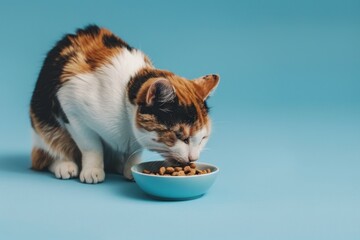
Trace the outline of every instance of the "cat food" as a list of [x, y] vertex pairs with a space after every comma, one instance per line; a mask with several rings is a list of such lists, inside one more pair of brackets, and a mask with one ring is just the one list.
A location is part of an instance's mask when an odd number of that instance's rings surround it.
[[166, 171], [165, 167], [161, 167], [158, 172], [160, 175], [164, 175]]
[[204, 174], [211, 173], [211, 169], [207, 168], [209, 169], [201, 170], [196, 168], [196, 164], [194, 163], [190, 163], [190, 164], [183, 167], [179, 166], [173, 167], [160, 167], [158, 171], [152, 171], [145, 169], [142, 172], [146, 174], [154, 175], [169, 176], [183, 176], [200, 175]]

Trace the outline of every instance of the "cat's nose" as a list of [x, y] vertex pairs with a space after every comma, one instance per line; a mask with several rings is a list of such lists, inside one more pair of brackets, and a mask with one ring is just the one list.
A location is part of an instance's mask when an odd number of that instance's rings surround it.
[[188, 158], [190, 162], [198, 160], [198, 156], [191, 156], [191, 154]]

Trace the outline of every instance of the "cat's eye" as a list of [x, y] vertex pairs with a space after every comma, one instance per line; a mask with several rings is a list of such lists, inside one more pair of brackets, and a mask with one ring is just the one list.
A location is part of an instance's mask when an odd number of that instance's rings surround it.
[[182, 139], [181, 138], [182, 135], [180, 133], [176, 132], [175, 134], [178, 139]]
[[184, 139], [182, 140], [185, 144], [189, 144], [189, 138]]
[[204, 141], [203, 140], [208, 138], [208, 136], [203, 136], [203, 137], [200, 142], [199, 144], [200, 144]]

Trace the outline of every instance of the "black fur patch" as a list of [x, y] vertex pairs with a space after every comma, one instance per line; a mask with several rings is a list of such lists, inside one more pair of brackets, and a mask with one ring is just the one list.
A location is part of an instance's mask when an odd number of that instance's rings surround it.
[[56, 116], [60, 118], [63, 122], [69, 124], [69, 121], [65, 113], [62, 108], [60, 103], [57, 97], [55, 99], [55, 104], [56, 102], [55, 106], [56, 106], [55, 112]]
[[206, 101], [204, 101], [203, 109], [204, 109], [207, 114], [210, 112], [210, 108], [208, 106]]
[[176, 97], [173, 101], [165, 103], [161, 103], [155, 102], [154, 105], [150, 106], [143, 105], [138, 107], [141, 114], [149, 114], [154, 115], [160, 124], [163, 124], [170, 128], [171, 127], [179, 123], [183, 123], [191, 125], [195, 123], [197, 119], [197, 112], [195, 106], [192, 105], [188, 106], [180, 106], [178, 103], [178, 98]]
[[32, 117], [30, 117], [30, 120], [31, 126], [34, 130], [35, 128], [34, 123]]
[[160, 77], [165, 78], [167, 77], [167, 75], [161, 71], [158, 71], [154, 69], [150, 69], [152, 70], [148, 70], [139, 73], [130, 80], [128, 86], [128, 93], [129, 101], [133, 104], [135, 104], [135, 100], [138, 92], [143, 84], [148, 80], [151, 78], [156, 78]]
[[115, 47], [127, 48], [130, 52], [132, 49], [126, 42], [112, 34], [110, 35], [104, 35], [102, 39], [104, 45], [108, 48], [117, 48]]
[[96, 25], [95, 25], [92, 24], [87, 26], [83, 29], [77, 29], [76, 33], [80, 35], [82, 34], [91, 35], [95, 37], [96, 36], [100, 33], [100, 28]]
[[69, 55], [65, 56], [60, 55], [61, 50], [71, 45], [70, 38], [74, 35], [66, 35], [49, 51], [45, 59], [41, 70], [38, 77], [37, 82], [34, 89], [31, 101], [31, 108], [33, 113], [40, 123], [52, 127], [59, 127], [59, 124], [55, 117], [59, 117], [68, 122], [66, 115], [62, 111], [60, 104], [56, 96], [56, 94], [60, 86], [60, 77], [62, 73], [64, 66], [68, 61], [70, 57]]

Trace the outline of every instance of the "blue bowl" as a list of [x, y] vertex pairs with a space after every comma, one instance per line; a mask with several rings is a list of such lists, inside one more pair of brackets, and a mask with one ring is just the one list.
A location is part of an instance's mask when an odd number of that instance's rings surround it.
[[211, 173], [199, 175], [185, 176], [170, 176], [152, 175], [141, 173], [145, 169], [152, 171], [158, 171], [159, 168], [163, 166], [169, 166], [167, 162], [161, 161], [153, 161], [149, 162], [144, 162], [132, 167], [131, 170], [135, 181], [142, 190], [148, 194], [157, 198], [168, 200], [184, 200], [198, 198], [205, 194], [214, 182], [218, 174], [219, 170], [217, 167], [206, 163], [196, 163], [196, 168], [202, 170], [207, 169], [211, 169]]

